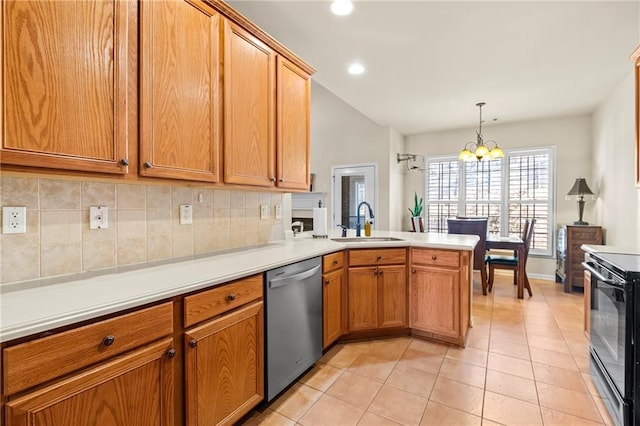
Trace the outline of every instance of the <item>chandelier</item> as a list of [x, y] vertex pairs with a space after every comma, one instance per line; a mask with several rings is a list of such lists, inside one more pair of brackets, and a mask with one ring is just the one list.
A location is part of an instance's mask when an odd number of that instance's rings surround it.
[[479, 107], [480, 112], [479, 129], [477, 132], [477, 142], [468, 142], [460, 153], [458, 159], [463, 161], [484, 160], [490, 160], [504, 157], [504, 153], [495, 141], [492, 140], [485, 143], [483, 139], [482, 130], [482, 108], [485, 104], [484, 102], [480, 102], [475, 105]]

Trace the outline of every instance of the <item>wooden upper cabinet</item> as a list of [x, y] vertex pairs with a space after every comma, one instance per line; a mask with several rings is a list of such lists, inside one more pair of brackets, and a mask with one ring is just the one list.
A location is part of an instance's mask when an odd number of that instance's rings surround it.
[[275, 52], [265, 44], [239, 26], [229, 21], [225, 21], [224, 84], [225, 91], [224, 100], [224, 183], [269, 187], [274, 187], [276, 182], [275, 167]]
[[310, 170], [310, 75], [280, 55], [277, 60], [277, 186], [282, 189], [303, 190], [309, 190]]
[[220, 138], [222, 121], [220, 91], [222, 17], [202, 0], [174, 0], [158, 1], [148, 0], [141, 3], [141, 24], [140, 123], [141, 129], [139, 174], [147, 176], [214, 182], [220, 182]]
[[0, 31], [3, 35], [1, 48], [3, 83], [0, 87], [2, 91], [2, 133], [1, 164], [122, 174], [126, 173], [128, 139], [135, 142], [135, 131], [129, 131], [130, 125], [135, 130], [135, 104], [130, 96], [129, 86], [135, 84], [137, 3], [130, 1], [100, 0], [93, 1], [5, 0], [0, 5]]

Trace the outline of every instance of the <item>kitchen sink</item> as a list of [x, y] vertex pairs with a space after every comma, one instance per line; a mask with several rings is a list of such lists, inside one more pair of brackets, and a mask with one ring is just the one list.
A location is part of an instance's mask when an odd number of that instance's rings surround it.
[[401, 241], [405, 241], [401, 238], [389, 237], [346, 237], [344, 238], [334, 238], [331, 240], [338, 242], [343, 242], [347, 243], [354, 242], [386, 242]]

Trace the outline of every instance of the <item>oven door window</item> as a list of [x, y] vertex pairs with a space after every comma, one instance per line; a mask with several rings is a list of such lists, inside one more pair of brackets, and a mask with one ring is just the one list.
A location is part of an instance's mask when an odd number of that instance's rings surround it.
[[612, 286], [597, 280], [592, 283], [593, 287], [591, 314], [591, 345], [595, 351], [621, 396], [626, 396], [624, 387], [625, 379], [625, 326], [626, 294], [624, 288]]

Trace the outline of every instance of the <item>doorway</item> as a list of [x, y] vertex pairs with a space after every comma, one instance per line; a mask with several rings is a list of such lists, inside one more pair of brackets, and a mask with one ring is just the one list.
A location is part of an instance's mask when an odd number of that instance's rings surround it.
[[[355, 229], [357, 220], [357, 207], [360, 202], [365, 201], [369, 203], [374, 211], [374, 215], [377, 211], [376, 196], [376, 182], [377, 172], [375, 164], [359, 164], [357, 165], [344, 165], [332, 167], [333, 184], [332, 193], [333, 217], [333, 227], [340, 225], [344, 225], [351, 229]], [[365, 208], [360, 211], [365, 215], [361, 222], [361, 226], [368, 217], [368, 210]], [[375, 219], [372, 224], [372, 228], [375, 228]]]

